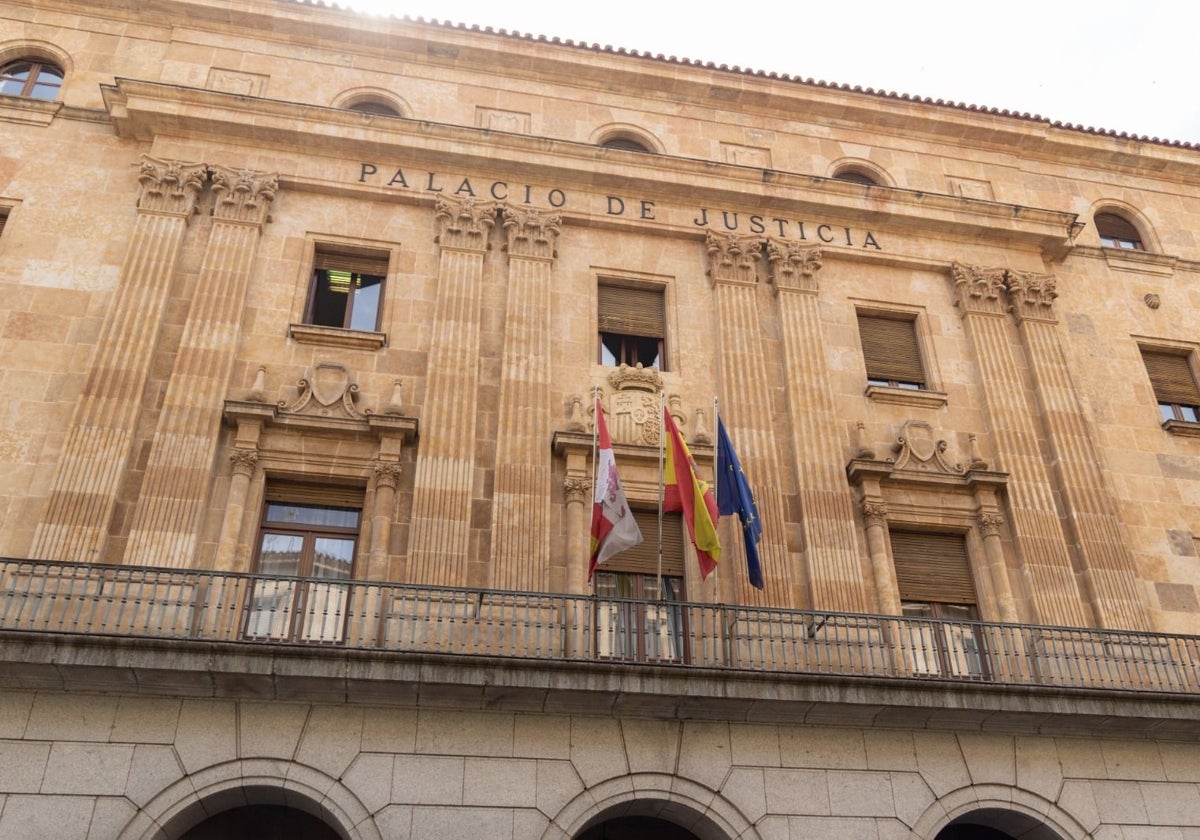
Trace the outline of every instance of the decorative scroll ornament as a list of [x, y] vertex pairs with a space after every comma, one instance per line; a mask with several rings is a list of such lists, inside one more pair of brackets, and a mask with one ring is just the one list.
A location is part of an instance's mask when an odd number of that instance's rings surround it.
[[483, 202], [473, 198], [451, 199], [438, 195], [436, 201], [435, 217], [442, 227], [436, 241], [444, 247], [481, 251], [486, 250], [488, 235], [495, 223], [495, 216], [498, 205], [494, 202]]
[[376, 461], [373, 468], [377, 486], [382, 486], [394, 489], [397, 487], [402, 470], [400, 464], [395, 462], [380, 461]]
[[557, 238], [560, 234], [561, 217], [556, 214], [550, 214], [528, 209], [514, 209], [504, 205], [502, 209], [503, 227], [508, 235], [508, 251], [511, 256], [551, 260], [557, 256], [556, 247]]
[[259, 456], [257, 449], [243, 449], [239, 448], [233, 450], [229, 457], [233, 468], [234, 473], [249, 476], [253, 475]]
[[213, 191], [217, 197], [213, 212], [215, 218], [233, 221], [251, 222], [260, 225], [270, 220], [269, 211], [274, 197], [278, 189], [278, 176], [274, 174], [265, 175], [246, 170], [241, 171], [215, 165], [211, 170]]
[[194, 211], [196, 199], [204, 185], [208, 174], [208, 166], [202, 163], [187, 164], [177, 161], [164, 161], [143, 155], [138, 180], [141, 190], [137, 205], [139, 209], [189, 216]]
[[707, 230], [706, 245], [709, 263], [707, 274], [714, 285], [719, 282], [753, 285], [757, 283], [756, 262], [761, 258], [762, 240], [756, 237], [721, 234]]
[[1005, 273], [1011, 304], [1011, 309], [1018, 318], [1051, 321], [1056, 321], [1053, 305], [1057, 297], [1056, 279], [1053, 275], [1009, 270]]
[[979, 313], [1004, 314], [1004, 303], [1002, 295], [1005, 289], [1005, 268], [987, 268], [955, 262], [951, 266], [957, 298], [956, 305], [965, 313]]
[[822, 268], [821, 252], [820, 248], [808, 248], [795, 241], [775, 239], [766, 239], [766, 247], [768, 262], [768, 281], [776, 294], [781, 290], [815, 292], [819, 292], [819, 284], [816, 274]]
[[563, 485], [565, 498], [568, 503], [576, 502], [581, 503], [587, 501], [591, 496], [591, 480], [584, 478], [574, 477], [568, 476], [564, 481]]
[[359, 386], [351, 383], [348, 369], [340, 364], [329, 362], [320, 362], [312, 368], [308, 377], [298, 381], [299, 395], [291, 404], [281, 401], [278, 406], [285, 413], [330, 417], [338, 416], [353, 419], [363, 419], [364, 415], [354, 405]]
[[895, 463], [895, 470], [911, 470], [952, 475], [961, 475], [964, 471], [961, 464], [951, 464], [945, 457], [947, 442], [936, 438], [932, 425], [924, 421], [909, 420], [905, 423], [894, 448], [898, 453]]

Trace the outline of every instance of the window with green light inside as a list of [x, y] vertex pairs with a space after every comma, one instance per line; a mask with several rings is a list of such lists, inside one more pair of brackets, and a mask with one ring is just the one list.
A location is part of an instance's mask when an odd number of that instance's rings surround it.
[[381, 307], [388, 268], [387, 254], [341, 251], [318, 246], [314, 260], [313, 276], [305, 322], [314, 325], [364, 331], [378, 331]]

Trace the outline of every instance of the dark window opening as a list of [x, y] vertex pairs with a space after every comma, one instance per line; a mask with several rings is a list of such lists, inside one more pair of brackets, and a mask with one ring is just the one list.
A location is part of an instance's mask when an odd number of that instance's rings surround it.
[[314, 260], [314, 271], [306, 324], [374, 332], [378, 329], [383, 291], [388, 269], [388, 258], [377, 256], [363, 256], [324, 251], [319, 249]]
[[1095, 215], [1095, 222], [1097, 231], [1103, 247], [1131, 250], [1145, 250], [1141, 235], [1133, 224], [1121, 216], [1113, 213], [1101, 213]]
[[662, 288], [636, 287], [602, 283], [598, 288], [598, 363], [609, 366], [627, 365], [666, 370], [664, 342], [665, 332], [665, 316], [664, 293]]
[[363, 100], [347, 106], [349, 110], [367, 114], [397, 117], [402, 116], [399, 111], [388, 103], [377, 100]]
[[874, 186], [878, 185], [878, 181], [874, 178], [861, 170], [853, 169], [846, 169], [836, 173], [833, 177], [836, 180], [868, 186]]
[[647, 153], [653, 152], [644, 143], [629, 137], [618, 136], [606, 140], [600, 143], [601, 147]]

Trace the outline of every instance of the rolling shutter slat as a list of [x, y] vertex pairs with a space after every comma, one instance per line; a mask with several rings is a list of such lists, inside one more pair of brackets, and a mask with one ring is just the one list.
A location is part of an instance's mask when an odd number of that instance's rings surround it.
[[977, 599], [965, 539], [962, 535], [915, 532], [892, 531], [890, 536], [900, 600], [958, 604], [977, 604]]

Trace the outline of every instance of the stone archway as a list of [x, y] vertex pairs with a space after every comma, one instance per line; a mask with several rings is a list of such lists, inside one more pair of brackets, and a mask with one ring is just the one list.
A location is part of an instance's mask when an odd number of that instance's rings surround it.
[[932, 803], [912, 827], [914, 835], [939, 840], [1081, 840], [1089, 835], [1080, 823], [1055, 803], [1031, 791], [1009, 786], [987, 784], [957, 789]]
[[1064, 840], [1061, 835], [1033, 816], [1000, 808], [981, 808], [955, 818], [937, 834], [934, 840]]
[[247, 804], [214, 814], [185, 832], [179, 840], [227, 840], [231, 838], [254, 838], [258, 840], [343, 840], [342, 835], [327, 824], [323, 819], [308, 812], [288, 805], [270, 804]]

